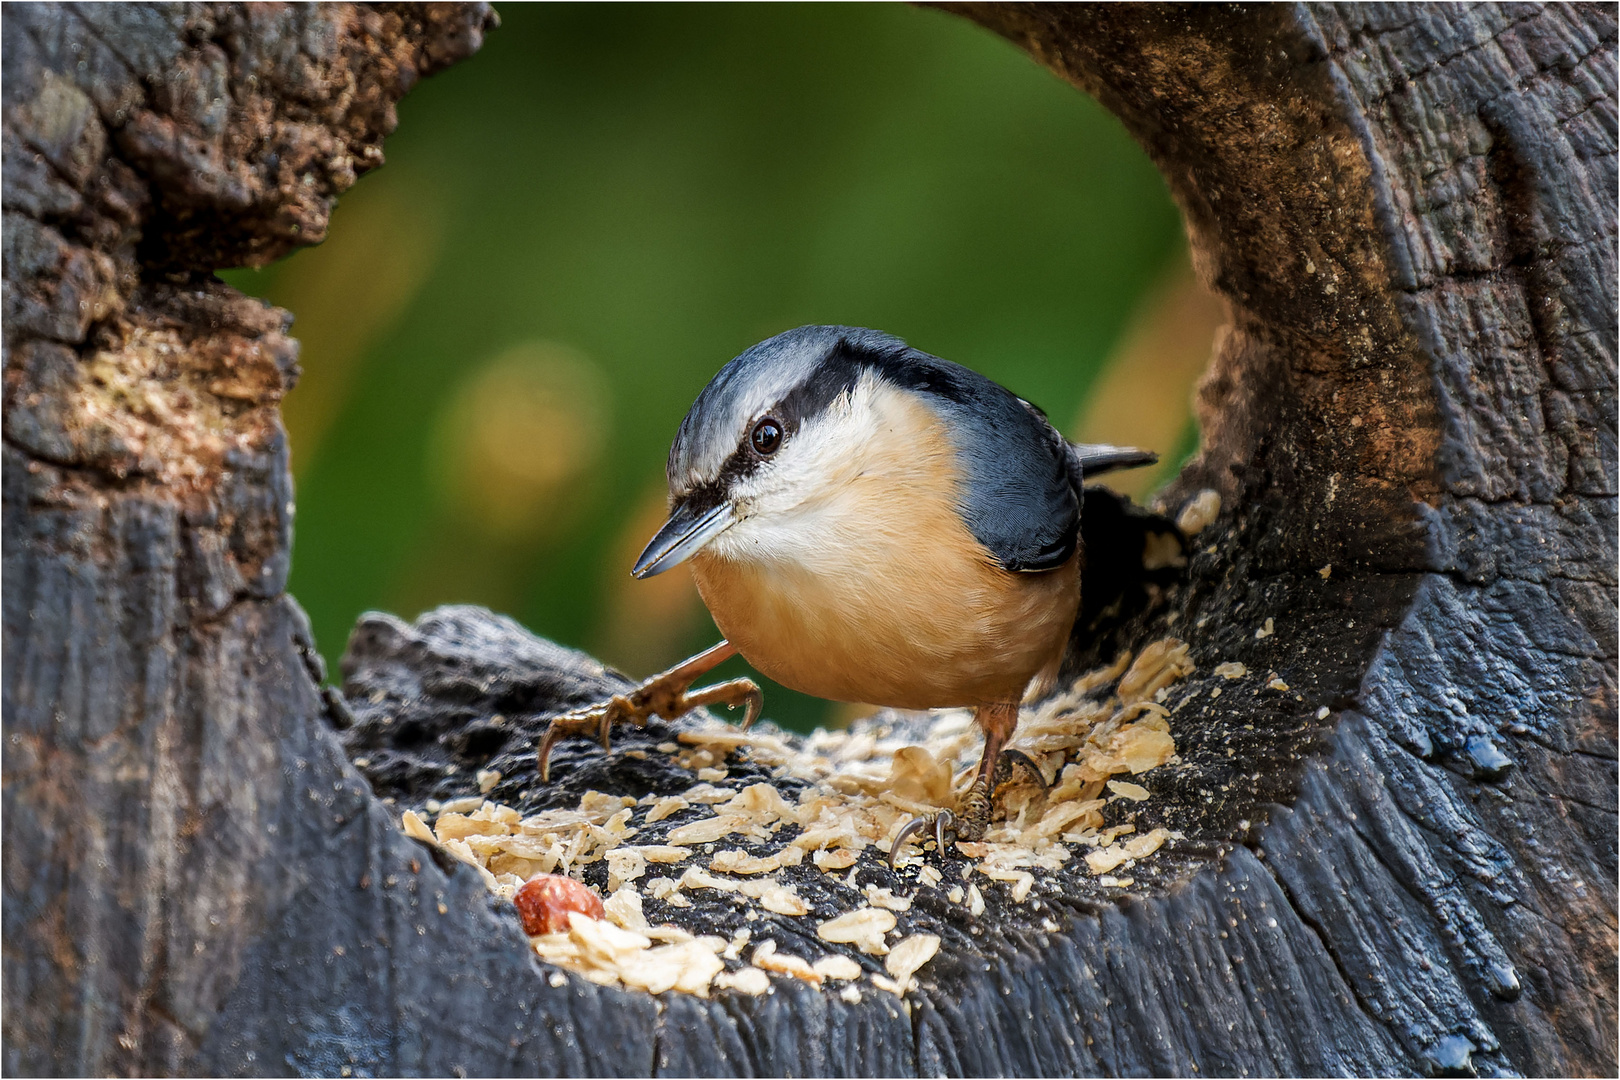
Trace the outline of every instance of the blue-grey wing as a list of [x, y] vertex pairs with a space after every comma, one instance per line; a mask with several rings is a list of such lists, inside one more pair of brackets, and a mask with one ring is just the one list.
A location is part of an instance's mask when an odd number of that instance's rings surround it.
[[994, 554], [1004, 568], [1017, 572], [1036, 572], [1058, 568], [1069, 560], [1077, 546], [1084, 479], [1121, 469], [1156, 463], [1157, 454], [1133, 448], [1069, 443], [1048, 421], [1043, 411], [989, 380], [984, 381], [1000, 393], [986, 395], [994, 404], [961, 422], [971, 431], [977, 425], [976, 438], [960, 440], [959, 449], [972, 480], [963, 514], [976, 538]]

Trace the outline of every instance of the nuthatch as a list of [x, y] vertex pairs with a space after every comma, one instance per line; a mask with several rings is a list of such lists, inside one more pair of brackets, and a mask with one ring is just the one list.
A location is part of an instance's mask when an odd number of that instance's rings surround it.
[[932, 823], [941, 850], [947, 829], [970, 841], [983, 835], [990, 818], [992, 785], [1026, 693], [1050, 686], [1057, 673], [1080, 604], [1080, 515], [1082, 480], [1104, 471], [1153, 463], [1157, 455], [1140, 450], [1068, 443], [1040, 410], [984, 376], [870, 329], [808, 325], [752, 346], [725, 366], [701, 392], [676, 433], [667, 466], [672, 512], [632, 569], [642, 579], [690, 560], [698, 589], [726, 641], [610, 702], [557, 718], [540, 746], [541, 769], [557, 737], [594, 732], [606, 743], [612, 722], [674, 716], [704, 704], [747, 704], [744, 726], [759, 712], [759, 688], [741, 679], [688, 694], [692, 681], [737, 652], [772, 680], [816, 697], [908, 709], [971, 706], [985, 738], [983, 757], [959, 819], [947, 810], [908, 825], [893, 847]]

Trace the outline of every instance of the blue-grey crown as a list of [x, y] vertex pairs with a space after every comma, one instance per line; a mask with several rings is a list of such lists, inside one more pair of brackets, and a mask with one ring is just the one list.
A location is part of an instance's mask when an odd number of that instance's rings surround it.
[[773, 406], [788, 414], [778, 417], [791, 430], [847, 389], [858, 375], [862, 360], [906, 353], [907, 345], [899, 339], [874, 330], [838, 326], [810, 325], [787, 331], [751, 347], [726, 364], [700, 393], [679, 428], [668, 458], [667, 475], [672, 493], [679, 495], [696, 486], [716, 480], [742, 444], [753, 423]]

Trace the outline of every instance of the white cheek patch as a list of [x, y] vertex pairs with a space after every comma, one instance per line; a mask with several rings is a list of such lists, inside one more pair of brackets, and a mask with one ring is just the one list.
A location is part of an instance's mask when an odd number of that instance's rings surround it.
[[709, 545], [720, 557], [750, 562], [791, 562], [808, 569], [835, 572], [847, 566], [850, 552], [865, 546], [861, 537], [904, 526], [875, 516], [852, 495], [857, 480], [879, 476], [902, 490], [938, 486], [940, 477], [955, 475], [954, 454], [939, 436], [936, 416], [868, 372], [847, 395], [842, 395], [784, 445], [779, 455], [733, 488], [733, 498], [742, 519]]

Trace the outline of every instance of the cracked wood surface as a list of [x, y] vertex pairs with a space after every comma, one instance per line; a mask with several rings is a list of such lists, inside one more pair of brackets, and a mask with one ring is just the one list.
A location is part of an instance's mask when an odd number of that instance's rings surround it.
[[394, 102], [418, 78], [476, 49], [489, 14], [477, 6], [82, 5], [14, 4], [4, 10], [4, 811], [4, 1066], [6, 1073], [149, 1074], [209, 1068], [199, 1056], [256, 943], [327, 867], [310, 854], [342, 835], [390, 829], [320, 732], [317, 664], [301, 614], [285, 593], [293, 494], [277, 404], [298, 375], [286, 314], [223, 287], [211, 270], [266, 262], [323, 236], [335, 196], [382, 159], [381, 140], [394, 126]]
[[1187, 217], [1197, 265], [1231, 303], [1234, 317], [1200, 393], [1206, 450], [1178, 486], [1217, 485], [1240, 508], [1235, 523], [1250, 580], [1313, 567], [1414, 575], [1405, 611], [1378, 643], [1322, 757], [1305, 768], [1297, 795], [1257, 836], [1298, 920], [1318, 934], [1365, 1011], [1394, 1035], [1412, 1068], [1544, 1073], [1613, 1071], [1615, 1028], [1615, 27], [1612, 9], [1319, 5], [1250, 12], [1158, 8], [1148, 12], [989, 5], [965, 8], [1117, 111], [1159, 163]]
[[[978, 968], [946, 965], [906, 1001], [849, 1003], [786, 981], [768, 998], [647, 996], [546, 979], [474, 875], [429, 858], [345, 758], [334, 730], [351, 711], [328, 691], [286, 579], [292, 497], [276, 405], [297, 374], [283, 315], [222, 287], [207, 271], [266, 261], [322, 235], [333, 198], [380, 157], [395, 101], [415, 79], [474, 51], [489, 18], [481, 6], [11, 5], [5, 7], [4, 1064], [8, 1072], [934, 1073], [1614, 1073], [1616, 1028], [1616, 29], [1612, 7], [953, 5], [1006, 37], [1116, 112], [1158, 163], [1186, 216], [1198, 268], [1232, 309], [1199, 399], [1205, 450], [1164, 497], [1167, 506], [1214, 486], [1227, 506], [1167, 604], [1072, 650], [1068, 672], [1174, 625], [1204, 653], [1276, 670], [1302, 697], [1293, 710], [1211, 698], [1178, 714], [1177, 743], [1201, 771], [1169, 795], [1209, 840], [1187, 875], [1121, 904], [1074, 903], [1051, 933], [986, 912]], [[520, 684], [532, 707], [569, 702], [612, 678], [589, 660], [522, 635], [441, 622], [405, 627], [350, 654], [415, 685], [422, 716], [464, 720], [480, 699], [444, 673], [449, 658]]]

